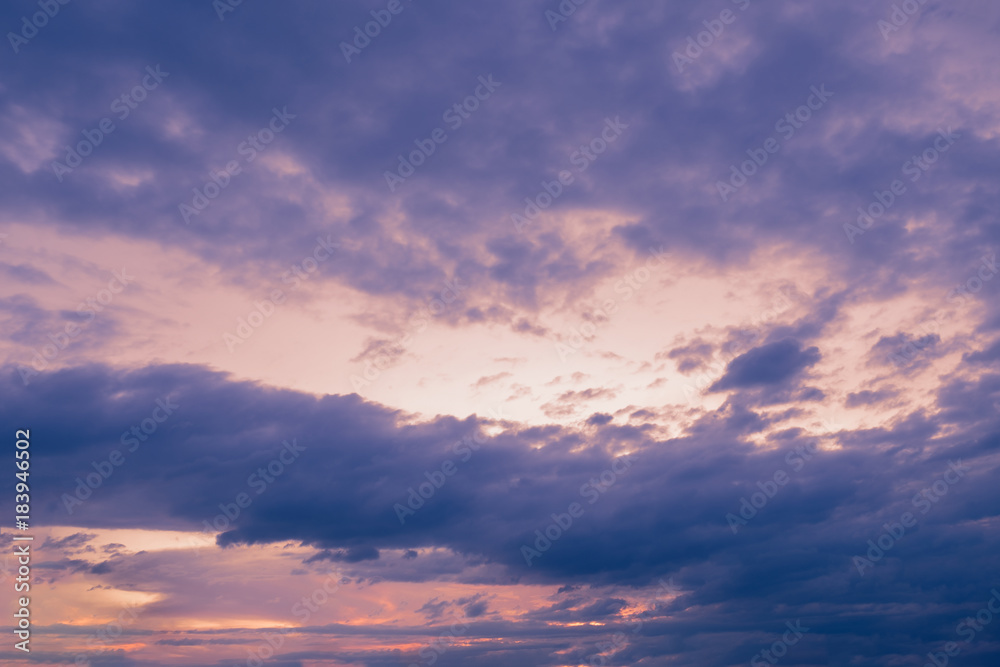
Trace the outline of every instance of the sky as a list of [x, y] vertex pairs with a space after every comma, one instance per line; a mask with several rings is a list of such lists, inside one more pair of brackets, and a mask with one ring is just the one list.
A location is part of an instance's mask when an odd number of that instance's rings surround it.
[[[10, 0], [0, 8], [0, 201], [0, 416], [4, 438], [2, 591], [9, 629], [18, 621], [16, 536], [31, 535], [29, 645], [7, 629], [3, 665], [364, 667], [817, 666], [860, 667], [995, 666], [1000, 656], [1000, 416], [1000, 221], [1000, 74], [996, 67], [1000, 5], [982, 0], [847, 0], [843, 2], [528, 0], [487, 3], [399, 0], [320, 2]], [[15, 528], [15, 441], [30, 430], [30, 533]]]

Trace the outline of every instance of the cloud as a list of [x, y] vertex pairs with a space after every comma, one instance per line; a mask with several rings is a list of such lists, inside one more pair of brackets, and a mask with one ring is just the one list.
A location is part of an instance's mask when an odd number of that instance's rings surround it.
[[[438, 664], [580, 665], [641, 603], [635, 598], [660, 576], [674, 576], [684, 591], [653, 611], [608, 662], [681, 665], [743, 664], [797, 617], [814, 629], [788, 662], [889, 666], [941, 649], [996, 572], [1000, 387], [994, 281], [956, 305], [955, 282], [974, 277], [999, 240], [995, 55], [998, 8], [990, 3], [921, 4], [919, 14], [884, 39], [877, 25], [891, 9], [876, 3], [727, 3], [738, 18], [684, 72], [673, 59], [720, 11], [693, 1], [640, 6], [586, 2], [553, 31], [546, 19], [548, 4], [511, 0], [500, 5], [414, 2], [349, 64], [339, 44], [372, 17], [355, 3], [242, 3], [224, 22], [207, 3], [74, 3], [39, 32], [5, 71], [0, 116], [0, 190], [8, 223], [40, 235], [1, 234], [6, 291], [0, 297], [3, 360], [26, 361], [79, 315], [53, 296], [72, 283], [55, 265], [178, 252], [196, 259], [166, 298], [179, 303], [202, 295], [204, 275], [246, 291], [282, 275], [328, 235], [342, 245], [336, 258], [317, 265], [310, 304], [317, 309], [357, 296], [349, 330], [324, 352], [383, 368], [417, 357], [433, 368], [463, 333], [512, 334], [523, 347], [474, 336], [462, 343], [510, 366], [478, 367], [455, 382], [455, 395], [509, 387], [510, 397], [541, 413], [535, 424], [413, 407], [426, 377], [399, 378], [383, 405], [357, 395], [311, 394], [227, 375], [193, 349], [208, 344], [151, 300], [148, 308], [197, 342], [153, 348], [135, 364], [120, 363], [116, 348], [142, 340], [152, 318], [104, 312], [59, 360], [25, 386], [14, 367], [2, 367], [0, 418], [32, 426], [32, 481], [46, 491], [31, 498], [39, 525], [70, 527], [38, 564], [40, 575], [106, 582], [112, 591], [172, 582], [156, 612], [186, 612], [177, 573], [203, 573], [208, 554], [237, 559], [276, 544], [297, 545], [287, 570], [298, 574], [334, 562], [355, 580], [422, 586], [411, 622], [312, 625], [301, 634], [322, 642], [364, 636], [369, 647], [287, 647], [270, 662], [400, 664], [394, 645], [446, 631], [442, 604], [472, 620], [469, 641], [449, 647]], [[538, 359], [561, 321], [661, 244], [685, 274], [678, 287], [645, 290], [613, 319], [580, 372], [554, 371]], [[887, 523], [914, 509], [913, 500], [961, 458], [973, 469], [864, 577], [851, 566]], [[401, 157], [445, 123], [444, 113], [489, 75], [501, 83], [395, 193], [385, 184]], [[221, 524], [215, 549], [127, 550], [120, 542], [90, 546], [104, 528], [198, 531]], [[833, 93], [726, 202], [718, 192], [818, 85]], [[178, 402], [177, 412], [88, 493], [83, 481], [166, 399]], [[728, 365], [702, 406], [674, 405], [672, 365], [684, 376], [705, 370], [719, 351]], [[455, 337], [408, 345], [408, 324], [450, 288], [458, 296], [434, 323]], [[586, 510], [529, 568], [520, 552], [576, 501]], [[242, 167], [188, 226], [178, 211], [231, 159]], [[81, 165], [60, 178], [52, 170], [105, 116], [116, 127]], [[251, 163], [239, 149], [279, 107], [296, 116]], [[171, 72], [126, 118], [111, 109], [151, 65]], [[511, 223], [564, 169], [574, 181], [540, 209], [520, 234]], [[596, 160], [579, 165], [580, 156], [613, 117], [629, 125]], [[725, 518], [742, 500], [769, 495], [752, 519], [734, 535]], [[905, 188], [856, 237], [845, 234], [898, 180]], [[794, 293], [795, 320], [776, 307], [746, 317], [747, 301]], [[101, 253], [57, 258], [46, 238], [100, 243]], [[541, 607], [512, 610], [513, 587], [557, 590]], [[956, 145], [913, 173], [914, 158], [954, 131]], [[95, 659], [95, 664], [156, 664], [132, 648]], [[306, 449], [264, 483], [269, 464], [294, 440]], [[995, 665], [996, 646], [984, 638], [964, 659]], [[848, 424], [830, 434], [813, 424], [846, 407]], [[299, 332], [275, 331], [276, 344], [316, 357], [296, 341]], [[602, 482], [624, 452], [636, 458], [611, 486]], [[485, 441], [467, 460], [455, 445], [478, 434]], [[3, 7], [4, 26], [19, 26], [24, 9]], [[631, 367], [662, 374], [633, 387]], [[484, 587], [482, 592], [427, 593], [427, 589]], [[395, 506], [420, 507], [401, 525]], [[941, 331], [926, 332], [927, 313], [940, 317]], [[88, 494], [70, 515], [65, 499]], [[219, 575], [237, 579], [248, 572], [235, 566]], [[545, 379], [566, 373], [546, 395]]]
[[349, 549], [333, 551], [326, 549], [305, 560], [304, 563], [313, 563], [325, 560], [336, 562], [356, 563], [361, 561], [370, 560], [378, 560], [380, 556], [379, 551], [372, 547], [353, 547]]
[[71, 553], [80, 551], [86, 546], [88, 542], [98, 536], [92, 533], [84, 533], [75, 533], [60, 539], [48, 538], [42, 546], [43, 549], [57, 549], [66, 551]]
[[722, 391], [730, 389], [782, 385], [819, 361], [821, 356], [817, 347], [803, 349], [797, 340], [787, 339], [757, 347], [733, 359], [727, 366], [725, 375], [712, 385], [710, 391]]
[[864, 390], [857, 392], [853, 392], [848, 394], [845, 406], [849, 408], [878, 404], [893, 398], [899, 395], [899, 390], [890, 388], [875, 390]]
[[[648, 430], [610, 424], [585, 432], [558, 426], [521, 428], [513, 423], [494, 435], [402, 527], [392, 509], [447, 459], [457, 460], [452, 445], [486, 425], [481, 417], [402, 420], [399, 413], [352, 396], [314, 396], [237, 381], [203, 368], [173, 365], [120, 372], [97, 366], [41, 374], [27, 389], [9, 367], [0, 386], [0, 418], [31, 421], [34, 441], [52, 443], [33, 460], [39, 485], [72, 493], [75, 479], [119, 444], [118, 435], [148, 412], [157, 397], [169, 396], [180, 406], [147, 447], [115, 471], [73, 515], [66, 515], [57, 493], [37, 508], [41, 524], [195, 529], [247, 488], [247, 475], [274, 458], [282, 439], [294, 438], [307, 449], [218, 536], [226, 550], [291, 541], [315, 548], [311, 561], [334, 561], [360, 579], [423, 582], [453, 581], [500, 586], [515, 582], [554, 585], [579, 598], [579, 587], [642, 587], [668, 574], [687, 592], [672, 605], [674, 617], [652, 616], [630, 649], [645, 655], [666, 649], [655, 637], [682, 637], [694, 626], [741, 635], [741, 651], [753, 643], [751, 635], [781, 626], [789, 615], [806, 618], [861, 647], [870, 635], [870, 617], [843, 617], [843, 609], [864, 609], [887, 598], [896, 611], [878, 622], [900, 636], [921, 625], [923, 617], [909, 606], [927, 608], [976, 597], [1000, 543], [978, 524], [991, 521], [1000, 498], [994, 484], [1000, 378], [991, 374], [975, 382], [955, 380], [942, 388], [934, 420], [919, 411], [891, 424], [817, 437], [805, 430], [773, 431], [782, 418], [731, 404], [686, 424], [681, 435], [661, 441]], [[888, 522], [915, 508], [910, 500], [959, 458], [972, 470], [873, 571], [860, 578], [851, 561]], [[76, 558], [39, 564], [39, 568], [84, 573], [118, 586], [151, 569], [150, 554], [131, 554], [101, 563]], [[520, 550], [574, 501], [586, 512], [529, 568]], [[569, 622], [597, 621], [621, 613], [623, 595], [594, 595], [550, 612]], [[736, 536], [725, 519], [781, 469], [790, 479]], [[897, 586], [894, 576], [903, 558], [907, 569], [949, 584], [933, 590]], [[626, 442], [635, 462], [614, 484], [591, 495], [612, 465]], [[490, 615], [484, 598], [470, 599], [460, 605], [478, 622]], [[889, 643], [893, 651], [937, 640], [933, 634]], [[709, 643], [686, 651], [689, 658], [713, 655]], [[773, 448], [759, 450], [750, 439], [766, 432]], [[516, 625], [474, 632], [516, 636]], [[954, 544], [963, 544], [961, 563], [954, 559]], [[83, 537], [70, 537], [65, 545], [83, 543]], [[808, 461], [794, 452], [815, 452]], [[434, 614], [435, 601], [421, 613]]]
[[714, 348], [711, 344], [699, 339], [686, 345], [672, 349], [665, 353], [661, 352], [656, 355], [656, 359], [672, 359], [677, 360], [677, 367], [678, 371], [685, 374], [705, 367], [711, 359]]

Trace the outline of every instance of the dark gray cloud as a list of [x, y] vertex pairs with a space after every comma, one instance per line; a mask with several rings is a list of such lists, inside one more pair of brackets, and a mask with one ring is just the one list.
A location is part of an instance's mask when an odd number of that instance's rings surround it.
[[845, 406], [849, 408], [878, 404], [891, 399], [899, 395], [898, 390], [888, 388], [877, 390], [865, 390], [849, 393], [845, 402]]
[[[690, 665], [696, 660], [736, 661], [760, 633], [772, 632], [794, 617], [813, 627], [811, 654], [860, 655], [873, 648], [873, 632], [885, 638], [879, 652], [917, 654], [949, 637], [948, 619], [989, 591], [998, 542], [983, 526], [995, 520], [999, 499], [995, 483], [1000, 426], [993, 404], [1000, 398], [1000, 377], [988, 374], [976, 382], [954, 381], [942, 386], [934, 419], [919, 412], [888, 426], [835, 434], [838, 450], [817, 450], [815, 439], [798, 430], [777, 433], [773, 449], [758, 450], [748, 439], [766, 419], [734, 404], [698, 420], [685, 435], [665, 441], [652, 440], [640, 430], [605, 425], [586, 434], [562, 427], [511, 428], [494, 436], [402, 526], [392, 508], [454, 453], [451, 444], [483, 427], [483, 419], [442, 417], [422, 423], [399, 423], [395, 412], [351, 396], [316, 397], [236, 381], [195, 366], [164, 366], [123, 373], [92, 366], [42, 375], [26, 389], [10, 368], [0, 389], [1, 416], [36, 423], [38, 485], [50, 491], [38, 508], [40, 522], [70, 525], [197, 529], [247, 488], [247, 475], [276, 457], [282, 440], [294, 439], [307, 449], [218, 538], [225, 547], [292, 540], [316, 547], [317, 559], [334, 559], [366, 578], [431, 581], [440, 575], [439, 560], [406, 557], [405, 550], [442, 546], [461, 556], [452, 577], [480, 583], [541, 582], [593, 586], [644, 586], [668, 574], [684, 594], [647, 623], [621, 660], [669, 654]], [[156, 434], [69, 516], [58, 498], [120, 442], [118, 437], [164, 395], [180, 406]], [[851, 561], [907, 510], [918, 515], [918, 526], [862, 576]], [[574, 501], [586, 511], [529, 568], [519, 552]], [[913, 497], [930, 487], [959, 459], [971, 471], [924, 515], [914, 508]], [[135, 577], [134, 554], [102, 563], [71, 560], [48, 563], [44, 567], [88, 571], [108, 577]], [[621, 605], [614, 595], [563, 608], [562, 619], [600, 620]], [[774, 494], [734, 535], [726, 516], [740, 513], [742, 498]], [[629, 441], [635, 462], [609, 486], [600, 476], [614, 466], [614, 449]], [[496, 632], [478, 599], [462, 603], [479, 633]], [[709, 638], [722, 636], [743, 637], [720, 654]], [[683, 648], [675, 642], [693, 632], [704, 641]], [[786, 483], [768, 492], [778, 470], [787, 474]], [[491, 563], [491, 580], [468, 567]], [[862, 611], [875, 605], [886, 608], [876, 616]], [[505, 636], [517, 636], [516, 622]], [[563, 595], [581, 597], [569, 587]]]
[[761, 386], [779, 386], [795, 377], [803, 371], [818, 362], [821, 356], [817, 347], [803, 348], [797, 340], [787, 339], [757, 347], [733, 359], [727, 366], [725, 375], [710, 388], [714, 391]]
[[[473, 302], [499, 289], [508, 307], [531, 311], [542, 285], [554, 290], [592, 279], [616, 266], [572, 249], [567, 231], [555, 226], [527, 236], [515, 234], [508, 218], [561, 169], [570, 168], [573, 149], [598, 135], [606, 119], [620, 117], [630, 128], [552, 204], [555, 213], [588, 208], [624, 211], [631, 218], [612, 233], [641, 253], [660, 243], [724, 267], [743, 263], [755, 248], [780, 240], [824, 250], [850, 283], [892, 290], [901, 276], [932, 273], [945, 283], [998, 241], [995, 179], [985, 170], [998, 140], [974, 129], [984, 119], [971, 102], [950, 114], [945, 107], [926, 110], [935, 117], [914, 123], [905, 111], [940, 95], [940, 79], [926, 74], [928, 67], [949, 71], [929, 43], [910, 43], [905, 58], [884, 57], [876, 24], [884, 9], [864, 3], [817, 6], [790, 16], [778, 7], [755, 2], [686, 73], [678, 73], [670, 57], [711, 13], [697, 2], [628, 9], [605, 3], [589, 7], [553, 33], [538, 2], [523, 0], [472, 10], [433, 0], [409, 8], [349, 65], [338, 46], [368, 14], [369, 4], [350, 2], [303, 9], [245, 3], [222, 22], [205, 2], [185, 0], [163, 10], [113, 3], [113, 9], [69, 5], [11, 62], [0, 112], [14, 120], [0, 136], [10, 149], [0, 155], [4, 200], [12, 217], [49, 219], [44, 224], [148, 238], [194, 251], [238, 281], [253, 274], [271, 276], [309, 251], [318, 232], [355, 241], [353, 249], [321, 267], [322, 276], [374, 294], [398, 294], [420, 303], [452, 275], [469, 281]], [[885, 188], [913, 155], [933, 144], [941, 124], [951, 124], [962, 137], [873, 227], [851, 245], [842, 230], [876, 189]], [[822, 84], [834, 95], [733, 200], [720, 202], [712, 185], [776, 130], [774, 124]], [[468, 96], [486, 74], [502, 84], [393, 195], [382, 174], [444, 122], [442, 112]], [[254, 131], [285, 106], [296, 118], [187, 226], [178, 212]], [[968, 50], [988, 38], [980, 9], [965, 5], [946, 13], [929, 7], [923, 30], [966, 30]], [[117, 127], [74, 172], [58, 180], [50, 165], [105, 116]], [[123, 120], [110, 107], [156, 64], [170, 74]], [[281, 153], [309, 169], [310, 179], [279, 176], [264, 163]], [[939, 216], [935, 231], [904, 228], [915, 213]], [[32, 2], [5, 6], [0, 21], [16, 26]], [[331, 216], [322, 194], [332, 191], [345, 198], [344, 213]], [[123, 187], [113, 179], [115, 173], [150, 174], [136, 186]], [[385, 232], [398, 223], [410, 243]], [[282, 36], [298, 35], [293, 49]]]

